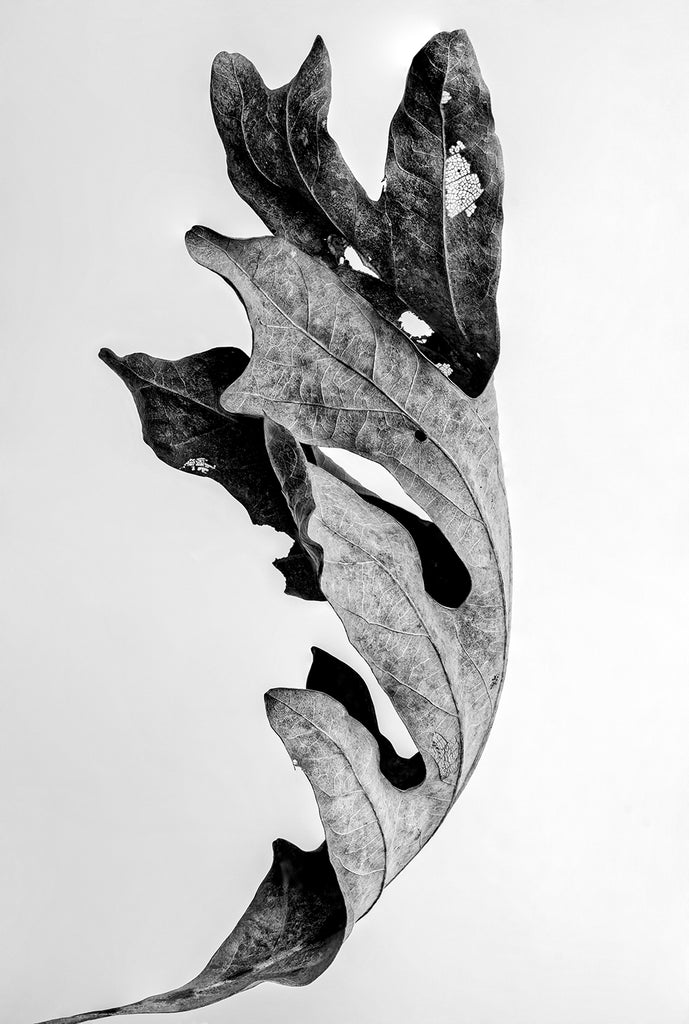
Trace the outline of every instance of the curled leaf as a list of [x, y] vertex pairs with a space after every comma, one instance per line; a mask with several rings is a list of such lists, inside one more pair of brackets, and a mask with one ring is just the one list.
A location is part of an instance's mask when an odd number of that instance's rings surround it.
[[379, 748], [379, 763], [382, 774], [396, 787], [403, 790], [409, 789], [422, 783], [425, 777], [425, 768], [422, 757], [418, 752], [407, 758], [399, 755], [390, 740], [381, 733], [370, 692], [362, 677], [350, 667], [329, 653], [314, 647], [312, 666], [307, 679], [306, 688], [326, 693], [340, 703], [352, 717], [358, 720], [376, 740]]
[[324, 844], [314, 851], [305, 852], [282, 838], [273, 842], [273, 863], [241, 920], [198, 975], [181, 987], [121, 1006], [53, 1019], [42, 1024], [75, 1024], [117, 1015], [163, 1013], [191, 1010], [212, 1004], [267, 981], [296, 986], [308, 984], [320, 975], [333, 960], [344, 938], [345, 910], [339, 887]]
[[472, 593], [463, 608], [465, 627], [471, 622], [469, 645], [494, 688], [501, 682], [506, 646], [510, 577], [509, 530], [498, 441], [493, 387], [474, 400], [459, 391], [362, 297], [345, 286], [333, 272], [280, 238], [228, 239], [206, 228], [193, 228], [186, 240], [192, 257], [227, 280], [240, 293], [254, 329], [252, 358], [243, 374], [224, 392], [220, 403], [228, 412], [267, 416], [288, 429], [302, 444], [331, 446], [352, 450], [383, 465], [435, 522], [467, 568], [472, 580]]
[[277, 424], [267, 424], [268, 448], [296, 519], [300, 521], [322, 553], [321, 587], [344, 624], [350, 641], [369, 664], [417, 746], [425, 766], [424, 782], [406, 791], [391, 783], [381, 770], [379, 750], [374, 735], [326, 693], [283, 689], [270, 692], [266, 698], [270, 722], [313, 786], [324, 826], [330, 856], [342, 889], [348, 913], [348, 928], [373, 905], [384, 888], [421, 848], [441, 822], [470, 773], [494, 713], [496, 692], [456, 637], [462, 624], [461, 613], [439, 605], [424, 590], [420, 561], [411, 537], [398, 522], [357, 495], [352, 488], [321, 468], [308, 465], [298, 444]]
[[[384, 191], [373, 201], [356, 181], [327, 130], [330, 63], [320, 36], [292, 82], [269, 90], [249, 60], [222, 53], [213, 64], [211, 99], [233, 184], [275, 234], [273, 238], [231, 239], [199, 226], [186, 235], [189, 253], [238, 292], [253, 326], [252, 357], [233, 349], [216, 349], [174, 362], [137, 354], [121, 358], [106, 350], [101, 355], [133, 392], [146, 440], [162, 460], [178, 469], [216, 480], [244, 505], [255, 523], [268, 524], [293, 538], [292, 550], [279, 562], [290, 594], [328, 600], [417, 745], [417, 753], [404, 759], [381, 732], [366, 683], [351, 667], [317, 648], [305, 689], [274, 688], [265, 697], [269, 722], [314, 790], [327, 841], [311, 853], [277, 839], [272, 866], [240, 922], [196, 978], [181, 988], [119, 1007], [51, 1022], [69, 1024], [116, 1015], [184, 1010], [207, 1005], [266, 980], [305, 985], [325, 969], [356, 922], [431, 837], [468, 781], [488, 737], [505, 675], [511, 600], [510, 537], [491, 375], [499, 353], [495, 303], [500, 245], [502, 170], [487, 91], [465, 32], [435, 35], [414, 58], [401, 104], [390, 127]], [[340, 469], [322, 448], [344, 448], [383, 465], [431, 520], [425, 520], [368, 491]], [[429, 326], [426, 338], [415, 343], [400, 325], [410, 310]], [[370, 272], [357, 271], [347, 262], [347, 245], [353, 246]]]

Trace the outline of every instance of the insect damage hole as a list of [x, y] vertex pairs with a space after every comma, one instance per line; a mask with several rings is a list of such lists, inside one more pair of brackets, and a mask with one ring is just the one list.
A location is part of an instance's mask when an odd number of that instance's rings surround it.
[[378, 274], [362, 260], [361, 256], [353, 246], [349, 245], [344, 249], [344, 257], [352, 269], [378, 279], [380, 279]]
[[454, 218], [463, 211], [469, 219], [476, 210], [476, 202], [483, 192], [478, 175], [472, 173], [469, 161], [462, 155], [465, 145], [458, 139], [455, 144], [450, 146], [449, 153], [445, 161], [444, 174], [445, 205], [449, 217]]
[[409, 310], [402, 313], [398, 319], [400, 326], [405, 333], [419, 344], [423, 344], [433, 333], [433, 330], [425, 321]]

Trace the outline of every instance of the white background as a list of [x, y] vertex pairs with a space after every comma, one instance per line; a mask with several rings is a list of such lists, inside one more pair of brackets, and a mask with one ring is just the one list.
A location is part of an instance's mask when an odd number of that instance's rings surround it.
[[365, 2], [172, 0], [4, 0], [0, 33], [2, 88], [2, 380], [3, 678], [0, 714], [0, 1019], [17, 1024], [127, 1001], [189, 981], [236, 923], [270, 863], [270, 841], [280, 834], [308, 848], [320, 840], [316, 803], [264, 718], [262, 693], [272, 685], [303, 685], [314, 642], [360, 666], [331, 610], [286, 598], [271, 559], [286, 550], [287, 539], [255, 526], [219, 486], [169, 470], [143, 445], [132, 398], [95, 356], [101, 345], [173, 358], [219, 344], [249, 345], [250, 328], [233, 293], [187, 257], [181, 236], [196, 221], [239, 236], [263, 231], [229, 186], [207, 96], [210, 62], [218, 49], [239, 50], [255, 61], [271, 87], [290, 79], [320, 31], [335, 65], [331, 130], [370, 193], [379, 192], [388, 127], [413, 53], [438, 29], [467, 28], [490, 88], [507, 171], [503, 270], [499, 296], [504, 351], [496, 380], [515, 546], [515, 604], [509, 676], [493, 734], [472, 783], [442, 829], [356, 930], [327, 974], [299, 991], [269, 984], [183, 1019], [197, 1022], [380, 1024], [676, 1024], [689, 1021], [689, 860], [687, 620], [688, 408], [686, 60], [689, 18], [684, 1]]

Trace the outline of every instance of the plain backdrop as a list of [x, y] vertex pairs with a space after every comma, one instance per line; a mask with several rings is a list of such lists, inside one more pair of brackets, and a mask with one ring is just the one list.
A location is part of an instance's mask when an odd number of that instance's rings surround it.
[[[260, 222], [231, 190], [208, 102], [209, 63], [219, 49], [242, 51], [275, 87], [291, 78], [320, 31], [334, 65], [331, 131], [371, 195], [379, 191], [388, 129], [411, 57], [436, 30], [466, 28], [489, 86], [506, 165], [504, 254], [499, 303], [504, 351], [496, 378], [515, 550], [515, 602], [510, 667], [499, 714], [482, 762], [449, 820], [355, 931], [328, 972], [305, 990], [266, 985], [184, 1018], [199, 1024], [281, 1022], [304, 1024], [681, 1024], [689, 1021], [689, 859], [687, 617], [688, 421], [686, 61], [689, 15], [684, 1], [394, 0], [272, 3], [267, 0], [4, 0], [1, 10], [2, 200], [2, 680], [0, 716], [0, 1019], [17, 1024], [127, 1001], [189, 981], [233, 927], [270, 863], [270, 842], [279, 835], [310, 848], [321, 840], [315, 801], [264, 717], [262, 694], [273, 685], [303, 686], [314, 642], [361, 668], [331, 609], [286, 598], [271, 560], [287, 550], [287, 538], [251, 526], [243, 509], [215, 484], [169, 470], [144, 446], [131, 397], [96, 357], [100, 345], [174, 358], [223, 343], [250, 346], [250, 329], [235, 295], [186, 256], [182, 232], [197, 221], [236, 236], [262, 233]], [[403, 750], [408, 740], [379, 696], [384, 722]]]

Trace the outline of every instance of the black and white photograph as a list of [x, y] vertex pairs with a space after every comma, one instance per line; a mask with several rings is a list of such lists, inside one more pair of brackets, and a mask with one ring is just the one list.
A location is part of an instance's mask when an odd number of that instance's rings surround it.
[[689, 1024], [689, 659], [686, 653], [689, 563], [689, 256], [689, 8], [678, 1], [386, 0], [325, 5], [314, 0], [4, 0], [0, 5], [2, 139], [1, 388], [2, 681], [0, 687], [0, 1023], [79, 1024], [118, 1017], [150, 1024]]

